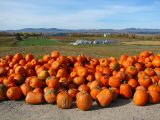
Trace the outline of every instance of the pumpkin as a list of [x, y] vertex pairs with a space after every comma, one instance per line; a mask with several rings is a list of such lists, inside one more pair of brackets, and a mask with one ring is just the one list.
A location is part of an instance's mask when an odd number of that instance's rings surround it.
[[59, 93], [58, 93], [57, 98], [56, 102], [57, 100], [57, 105], [59, 108], [66, 109], [71, 108], [72, 104], [72, 99], [70, 95], [66, 92], [61, 92]]
[[75, 85], [80, 85], [85, 83], [85, 81], [84, 77], [77, 76], [79, 77], [75, 77], [73, 80], [73, 83], [77, 84]]
[[160, 94], [156, 91], [149, 91], [149, 102], [153, 104], [156, 104], [160, 102]]
[[89, 86], [90, 90], [98, 86], [101, 87], [103, 85], [99, 82], [101, 81], [95, 80], [91, 82]]
[[33, 88], [38, 88], [42, 87], [43, 83], [42, 84], [42, 80], [41, 80], [36, 77], [32, 77], [34, 78], [31, 78], [30, 82], [30, 86]]
[[160, 86], [156, 84], [153, 84], [148, 87], [148, 91], [155, 91], [160, 93]]
[[59, 82], [58, 78], [54, 77], [56, 76], [50, 76], [52, 77], [48, 77], [45, 81], [47, 86], [52, 88], [57, 89], [59, 88]]
[[30, 62], [34, 57], [31, 53], [27, 53], [29, 54], [26, 54], [25, 58], [26, 62]]
[[86, 78], [86, 80], [90, 82], [94, 80], [95, 78], [94, 74], [89, 74]]
[[119, 87], [120, 85], [120, 79], [115, 76], [112, 76], [110, 77], [108, 82], [109, 86], [114, 87]]
[[6, 75], [6, 71], [7, 72], [5, 68], [4, 67], [0, 67], [0, 76]]
[[134, 104], [138, 106], [143, 106], [147, 104], [149, 97], [146, 91], [142, 90], [138, 90], [134, 93], [133, 100]]
[[72, 88], [68, 90], [68, 94], [70, 95], [73, 100], [77, 99], [76, 98], [76, 96], [79, 91], [79, 90], [75, 88]]
[[102, 88], [98, 86], [97, 86], [93, 88], [92, 88], [90, 92], [90, 94], [92, 98], [92, 99], [96, 100], [96, 96], [101, 92]]
[[7, 94], [7, 97], [11, 100], [19, 100], [20, 99], [22, 95], [22, 91], [21, 91], [20, 87], [10, 87], [7, 91], [6, 96]]
[[152, 81], [150, 77], [146, 75], [145, 76], [138, 78], [138, 83], [142, 86], [146, 87], [147, 89], [152, 83]]
[[143, 86], [138, 86], [137, 88], [136, 86], [136, 91], [139, 90], [147, 91], [147, 89]]
[[89, 93], [90, 92], [90, 88], [85, 84], [81, 84], [78, 88], [79, 91], [84, 91]]
[[115, 70], [119, 69], [119, 63], [116, 61], [112, 61], [111, 63], [110, 61], [109, 68], [114, 71]]
[[40, 88], [36, 88], [32, 91], [35, 93], [43, 93], [43, 90]]
[[110, 89], [113, 95], [113, 97], [112, 101], [116, 101], [116, 100], [118, 97], [120, 93], [119, 89], [117, 88], [111, 87]]
[[125, 98], [128, 99], [132, 97], [132, 90], [129, 84], [124, 84], [126, 83], [120, 85], [120, 95]]
[[81, 77], [86, 77], [88, 75], [88, 71], [87, 68], [80, 66], [76, 68], [77, 75]]
[[44, 94], [44, 98], [47, 103], [52, 104], [56, 103], [56, 99], [58, 91], [57, 91], [53, 88], [47, 88], [49, 89], [45, 91]]
[[96, 100], [99, 105], [104, 107], [109, 106], [113, 98], [113, 94], [112, 94], [111, 90], [107, 89], [103, 89], [96, 97]]
[[138, 81], [137, 80], [132, 78], [132, 79], [129, 80], [128, 83], [132, 89], [133, 90], [135, 90], [138, 85]]
[[158, 56], [154, 57], [154, 59], [152, 61], [153, 66], [156, 68], [160, 68], [160, 56]]
[[16, 75], [15, 73], [13, 80], [14, 78], [14, 80], [17, 84], [18, 85], [22, 85], [20, 84], [24, 83], [25, 79], [25, 77], [18, 73]]
[[5, 85], [1, 84], [0, 85], [0, 101], [6, 100], [7, 97], [6, 96], [7, 89]]
[[147, 75], [151, 77], [152, 75], [152, 78], [155, 74], [155, 73], [154, 69], [150, 68], [147, 68], [143, 71], [145, 71]]
[[108, 86], [108, 81], [109, 77], [105, 75], [106, 76], [101, 76], [100, 78], [100, 82], [101, 82], [103, 86]]
[[29, 92], [26, 97], [25, 100], [26, 103], [31, 104], [42, 104], [44, 102], [44, 98], [43, 94], [39, 92], [40, 93], [30, 92]]
[[109, 65], [109, 59], [105, 58], [100, 58], [102, 59], [99, 59], [100, 66], [104, 67], [108, 67]]
[[22, 92], [24, 96], [26, 96], [28, 92], [32, 91], [32, 87], [28, 84], [27, 83], [23, 83], [20, 87]]
[[137, 70], [135, 66], [129, 66], [126, 68], [126, 72], [127, 72], [134, 76], [137, 74]]
[[49, 78], [49, 74], [48, 71], [44, 70], [40, 72], [39, 72], [37, 76], [39, 80], [45, 80], [48, 76]]
[[76, 100], [76, 104], [78, 108], [79, 109], [84, 111], [89, 110], [92, 106], [92, 99], [89, 93], [88, 93], [84, 91], [77, 93]]

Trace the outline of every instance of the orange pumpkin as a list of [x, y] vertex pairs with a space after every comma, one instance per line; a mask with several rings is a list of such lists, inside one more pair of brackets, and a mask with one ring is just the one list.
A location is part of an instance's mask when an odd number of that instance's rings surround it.
[[10, 87], [7, 91], [6, 96], [7, 94], [7, 97], [11, 100], [19, 100], [20, 99], [22, 95], [22, 91], [21, 91], [20, 87]]
[[119, 87], [120, 85], [120, 79], [114, 76], [112, 76], [110, 77], [108, 82], [109, 86], [114, 87]]
[[72, 99], [70, 95], [66, 92], [61, 92], [59, 93], [58, 93], [57, 98], [56, 102], [57, 100], [57, 105], [59, 108], [66, 109], [71, 108], [72, 104]]
[[113, 99], [113, 95], [111, 91], [112, 90], [104, 89], [96, 96], [96, 100], [99, 105], [105, 107], [110, 105], [110, 104]]
[[78, 108], [79, 109], [84, 111], [89, 110], [92, 106], [92, 99], [89, 93], [82, 91], [83, 92], [79, 92], [76, 97], [76, 104]]
[[138, 83], [142, 86], [146, 87], [147, 89], [152, 83], [152, 81], [150, 77], [146, 75], [145, 76], [138, 78]]
[[77, 84], [75, 85], [80, 85], [85, 83], [85, 79], [82, 77], [76, 77], [73, 79], [73, 83]]
[[156, 91], [149, 91], [149, 102], [153, 104], [156, 104], [160, 102], [160, 94]]
[[32, 91], [32, 87], [28, 84], [27, 83], [23, 83], [20, 87], [22, 92], [24, 96], [26, 96], [28, 92]]
[[47, 103], [52, 104], [56, 103], [56, 100], [58, 91], [57, 91], [53, 88], [48, 88], [44, 93], [44, 98]]
[[125, 98], [128, 99], [132, 97], [132, 90], [129, 84], [124, 84], [126, 83], [120, 85], [120, 95]]
[[138, 90], [134, 93], [133, 100], [134, 104], [138, 106], [143, 106], [147, 104], [149, 97], [146, 91], [142, 90]]
[[44, 98], [43, 94], [39, 92], [40, 93], [30, 92], [29, 92], [26, 97], [25, 100], [26, 103], [31, 104], [42, 104], [44, 102]]
[[41, 80], [36, 77], [32, 77], [34, 78], [31, 78], [30, 82], [30, 86], [33, 88], [38, 88], [42, 87], [43, 83], [42, 84], [42, 80]]
[[90, 88], [85, 84], [81, 84], [78, 88], [79, 91], [84, 91], [89, 93], [90, 92]]
[[52, 77], [48, 77], [45, 82], [46, 82], [46, 84], [47, 86], [52, 88], [57, 89], [59, 88], [59, 80], [54, 76], [50, 76]]
[[102, 88], [98, 86], [97, 86], [93, 88], [92, 88], [90, 92], [90, 94], [94, 100], [96, 100], [96, 96], [101, 92]]

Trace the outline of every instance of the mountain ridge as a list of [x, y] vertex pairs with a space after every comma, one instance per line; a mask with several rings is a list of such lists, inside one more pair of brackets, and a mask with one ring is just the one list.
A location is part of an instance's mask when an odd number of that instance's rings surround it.
[[50, 28], [22, 28], [24, 29], [10, 30], [0, 30], [0, 32], [7, 32], [11, 33], [16, 32], [28, 32], [43, 33], [128, 33], [143, 34], [160, 34], [160, 29], [156, 29], [142, 28], [133, 28], [117, 29], [74, 29], [76, 30], [70, 29], [66, 29]]

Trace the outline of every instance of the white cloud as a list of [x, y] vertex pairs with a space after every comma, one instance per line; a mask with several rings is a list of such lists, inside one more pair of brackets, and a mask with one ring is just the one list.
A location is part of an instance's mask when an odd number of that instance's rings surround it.
[[82, 28], [104, 28], [108, 27], [108, 26], [113, 23], [106, 22], [108, 21], [103, 22], [100, 20], [106, 19], [119, 14], [127, 14], [147, 11], [151, 9], [152, 8], [148, 6], [136, 7], [138, 6], [133, 6], [113, 5], [104, 5], [103, 7], [94, 9], [83, 9], [76, 11], [71, 11], [71, 13], [66, 13], [62, 11], [56, 11], [53, 7], [53, 10], [48, 14], [41, 14], [39, 13], [44, 11], [43, 10], [39, 11], [35, 11], [41, 9], [41, 7], [29, 4], [28, 6], [27, 4], [23, 5], [22, 3], [17, 3], [11, 2], [8, 0], [10, 2], [5, 2], [2, 4], [6, 4], [10, 6], [6, 7], [13, 6], [17, 7], [17, 9], [11, 9], [11, 11], [4, 9], [6, 10], [4, 10], [0, 8], [0, 15], [1, 13], [0, 22], [0, 29], [11, 29], [15, 28], [15, 29], [19, 28], [30, 27], [52, 27], [77, 29]]

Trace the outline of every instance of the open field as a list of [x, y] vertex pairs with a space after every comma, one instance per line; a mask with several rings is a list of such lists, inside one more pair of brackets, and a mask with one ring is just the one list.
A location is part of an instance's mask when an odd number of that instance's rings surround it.
[[146, 50], [151, 50], [156, 53], [160, 52], [159, 49], [160, 47], [158, 46], [149, 46], [129, 45], [114, 44], [110, 45], [81, 45], [77, 46], [67, 45], [61, 45], [43, 46], [30, 46], [12, 47], [0, 47], [0, 56], [4, 56], [7, 54], [14, 54], [18, 52], [22, 52], [23, 54], [30, 53], [31, 53], [37, 57], [40, 57], [45, 54], [49, 54], [51, 51], [56, 50], [60, 51], [62, 55], [73, 55], [75, 56], [82, 53], [82, 54], [87, 55], [94, 57], [100, 58], [101, 57], [106, 57], [111, 56], [118, 57], [122, 54], [125, 53], [129, 55], [136, 55], [140, 53], [141, 51]]

